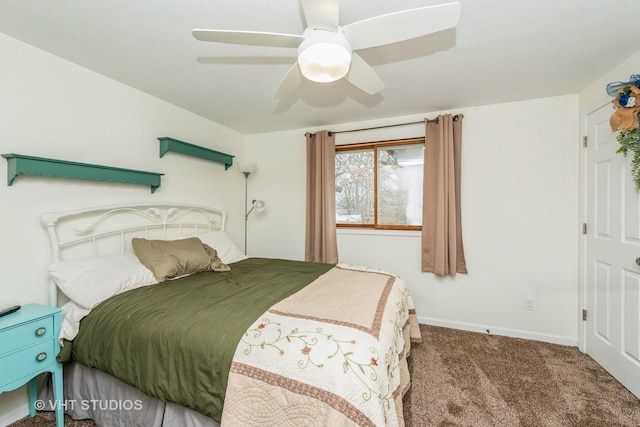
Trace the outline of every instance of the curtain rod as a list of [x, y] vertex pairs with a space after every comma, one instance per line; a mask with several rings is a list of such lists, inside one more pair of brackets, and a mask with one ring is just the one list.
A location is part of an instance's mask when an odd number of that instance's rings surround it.
[[[379, 129], [386, 128], [401, 126], [411, 125], [418, 124], [429, 123], [438, 123], [438, 118], [434, 119], [426, 119], [422, 121], [404, 123], [385, 125], [374, 127], [365, 128], [348, 130], [338, 131], [329, 131], [329, 136], [334, 134], [355, 132], [362, 131]], [[458, 116], [465, 117], [461, 114], [453, 115], [453, 120], [457, 122]]]
[[[402, 123], [397, 124], [385, 125], [374, 127], [358, 129], [347, 130], [341, 131], [329, 131], [329, 137], [333, 134], [346, 133], [362, 131], [379, 129], [386, 128], [402, 126], [418, 124], [424, 124], [425, 120], [416, 122]], [[430, 120], [426, 118], [426, 122], [438, 122], [438, 119]]]

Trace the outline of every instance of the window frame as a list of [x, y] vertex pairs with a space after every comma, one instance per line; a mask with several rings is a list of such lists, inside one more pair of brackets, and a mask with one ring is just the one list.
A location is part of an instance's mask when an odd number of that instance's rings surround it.
[[335, 152], [337, 156], [339, 152], [359, 151], [371, 149], [373, 152], [373, 175], [374, 179], [373, 186], [373, 202], [374, 224], [363, 224], [341, 223], [336, 222], [336, 229], [362, 229], [385, 230], [399, 230], [418, 231], [422, 230], [422, 226], [412, 225], [382, 225], [378, 224], [378, 148], [408, 145], [425, 144], [426, 137], [416, 137], [368, 142], [354, 143], [336, 145]]

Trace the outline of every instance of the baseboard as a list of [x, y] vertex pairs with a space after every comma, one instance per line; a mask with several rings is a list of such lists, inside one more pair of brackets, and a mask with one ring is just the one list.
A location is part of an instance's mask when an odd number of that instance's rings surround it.
[[578, 342], [577, 337], [571, 337], [548, 334], [528, 331], [509, 329], [490, 326], [473, 324], [451, 321], [422, 317], [418, 317], [419, 323], [429, 325], [482, 333], [488, 333], [495, 335], [505, 336], [539, 341], [568, 346], [578, 346]]
[[29, 415], [29, 407], [28, 403], [14, 407], [9, 413], [3, 414], [0, 418], [0, 426], [7, 426]]

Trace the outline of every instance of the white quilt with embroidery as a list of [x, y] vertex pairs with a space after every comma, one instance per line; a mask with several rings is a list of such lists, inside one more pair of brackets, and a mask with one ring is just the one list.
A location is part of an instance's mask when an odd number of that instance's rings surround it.
[[221, 425], [265, 426], [304, 425], [349, 425], [394, 426], [403, 425], [402, 398], [408, 387], [408, 373], [406, 361], [411, 339], [420, 340], [413, 303], [403, 280], [390, 273], [340, 264], [297, 293], [277, 304], [265, 313], [247, 330], [237, 348], [230, 373]]

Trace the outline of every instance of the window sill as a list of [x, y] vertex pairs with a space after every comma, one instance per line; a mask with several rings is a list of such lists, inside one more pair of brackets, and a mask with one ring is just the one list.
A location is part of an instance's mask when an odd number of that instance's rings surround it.
[[369, 229], [347, 228], [337, 228], [336, 232], [338, 236], [339, 235], [359, 235], [382, 236], [388, 236], [411, 237], [421, 237], [421, 231], [415, 230], [399, 230], [377, 229]]

